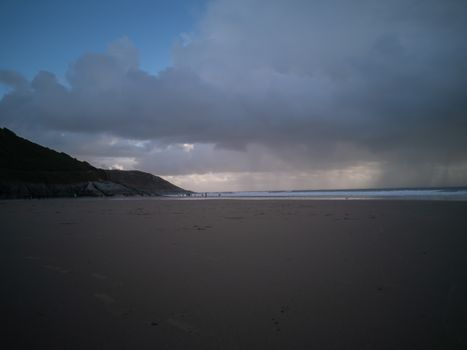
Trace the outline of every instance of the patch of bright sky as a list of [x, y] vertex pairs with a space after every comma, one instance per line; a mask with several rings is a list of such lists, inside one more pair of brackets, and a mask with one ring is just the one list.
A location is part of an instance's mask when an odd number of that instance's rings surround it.
[[45, 70], [55, 73], [62, 82], [68, 65], [85, 53], [104, 51], [109, 43], [124, 36], [128, 37], [139, 50], [141, 68], [153, 75], [171, 65], [171, 49], [174, 43], [184, 33], [191, 32], [203, 10], [207, 0], [173, 0], [169, 1], [155, 0], [132, 1], [128, 0], [83, 0], [77, 1], [43, 0], [39, 1], [27, 0], [1, 0], [0, 5], [0, 69], [10, 69], [17, 70], [29, 79], [33, 78], [38, 71]]
[[199, 192], [220, 191], [259, 191], [282, 190], [336, 189], [359, 188], [369, 188], [374, 187], [373, 180], [381, 174], [380, 164], [376, 163], [364, 163], [351, 166], [341, 169], [295, 172], [225, 172], [198, 174], [163, 176], [163, 178], [183, 188]]

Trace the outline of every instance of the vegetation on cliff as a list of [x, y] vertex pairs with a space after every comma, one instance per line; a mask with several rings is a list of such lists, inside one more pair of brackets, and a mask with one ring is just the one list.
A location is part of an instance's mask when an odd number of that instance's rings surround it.
[[188, 192], [157, 176], [139, 171], [104, 170], [93, 167], [89, 163], [75, 159], [68, 155], [39, 145], [18, 136], [8, 128], [0, 128], [0, 198], [60, 197], [93, 196], [133, 195], [152, 196], [175, 194], [184, 194]]

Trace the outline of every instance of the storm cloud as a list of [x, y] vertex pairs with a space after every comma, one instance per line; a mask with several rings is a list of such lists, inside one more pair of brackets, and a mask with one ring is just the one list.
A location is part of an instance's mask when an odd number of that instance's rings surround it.
[[155, 76], [140, 69], [138, 51], [129, 38], [121, 38], [110, 44], [105, 52], [85, 54], [69, 65], [65, 83], [60, 83], [54, 73], [41, 71], [30, 82], [17, 71], [0, 70], [0, 82], [10, 87], [0, 102], [0, 123], [20, 134], [88, 160], [98, 166], [134, 167], [170, 177], [196, 181], [193, 174], [226, 174], [229, 189], [302, 187], [466, 185], [467, 176], [467, 3], [463, 1], [301, 1], [219, 0], [210, 2], [194, 33], [184, 33], [173, 47], [173, 65]]

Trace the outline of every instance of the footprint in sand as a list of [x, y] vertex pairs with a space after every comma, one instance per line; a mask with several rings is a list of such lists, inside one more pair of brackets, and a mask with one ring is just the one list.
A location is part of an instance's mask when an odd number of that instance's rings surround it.
[[186, 322], [181, 320], [177, 317], [178, 318], [169, 318], [167, 321], [168, 324], [184, 332], [191, 334], [196, 334], [198, 333], [198, 329], [192, 325]]
[[102, 302], [106, 304], [110, 304], [115, 303], [116, 300], [112, 297], [104, 293], [95, 293], [94, 296], [97, 299]]
[[108, 279], [108, 276], [97, 273], [92, 273], [91, 276], [96, 279], [103, 280], [104, 280]]
[[277, 333], [281, 331], [280, 324], [280, 320], [283, 319], [288, 310], [288, 305], [282, 305], [280, 308], [280, 314], [277, 316], [272, 318], [273, 325]]
[[192, 227], [197, 230], [205, 230], [211, 228], [213, 227], [209, 225], [202, 226], [201, 224], [201, 226], [199, 225], [193, 225]]
[[52, 265], [44, 265], [43, 267], [49, 270], [57, 272], [64, 274], [68, 273], [71, 271], [69, 270], [58, 266]]

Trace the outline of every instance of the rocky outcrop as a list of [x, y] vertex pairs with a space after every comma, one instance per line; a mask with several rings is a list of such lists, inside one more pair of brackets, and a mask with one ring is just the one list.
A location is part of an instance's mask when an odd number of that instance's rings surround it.
[[141, 195], [169, 195], [175, 193], [183, 193], [188, 192], [157, 176], [147, 173], [139, 171], [106, 170], [105, 171], [108, 181], [125, 186], [125, 187], [134, 191]]
[[10, 130], [0, 127], [0, 198], [33, 198], [98, 196], [155, 196], [185, 194], [191, 193], [157, 176], [139, 171], [106, 170], [93, 167], [89, 164], [75, 159], [64, 153], [60, 153], [41, 146], [19, 137]]

